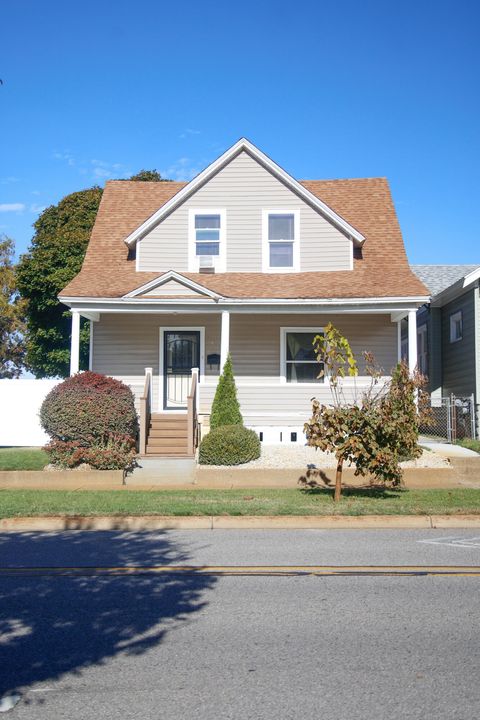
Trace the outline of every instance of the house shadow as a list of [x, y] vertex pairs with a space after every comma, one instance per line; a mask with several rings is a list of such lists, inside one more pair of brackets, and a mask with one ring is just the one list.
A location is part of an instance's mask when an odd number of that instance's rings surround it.
[[[118, 531], [79, 533], [70, 531], [62, 533], [3, 533], [0, 538], [0, 697], [13, 691], [20, 694], [34, 684], [56, 679], [67, 673], [80, 674], [89, 667], [102, 665], [118, 655], [140, 655], [159, 645], [178, 623], [192, 617], [207, 605], [207, 592], [216, 584], [215, 578], [199, 574], [148, 574], [148, 566], [171, 564], [189, 564], [188, 553], [175, 545], [167, 533], [144, 534]], [[48, 575], [48, 571], [22, 571], [21, 575], [8, 574], [8, 569], [28, 565], [37, 567], [143, 567], [145, 571], [125, 576], [96, 576]]]

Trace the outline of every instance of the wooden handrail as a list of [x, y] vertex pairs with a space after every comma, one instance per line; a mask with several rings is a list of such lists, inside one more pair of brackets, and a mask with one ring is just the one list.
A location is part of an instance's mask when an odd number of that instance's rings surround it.
[[187, 421], [188, 425], [187, 430], [187, 443], [188, 451], [191, 456], [195, 455], [198, 442], [198, 369], [194, 368], [192, 371], [192, 380], [190, 392], [187, 398]]
[[151, 416], [151, 403], [152, 381], [151, 369], [146, 367], [145, 374], [145, 381], [143, 394], [140, 399], [140, 428], [139, 449], [140, 455], [145, 455], [146, 451], [148, 432]]

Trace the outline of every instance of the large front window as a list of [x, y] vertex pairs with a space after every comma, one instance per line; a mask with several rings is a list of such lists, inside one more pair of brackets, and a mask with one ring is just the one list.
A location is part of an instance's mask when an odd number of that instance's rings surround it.
[[307, 330], [303, 329], [297, 330], [284, 330], [284, 348], [285, 378], [287, 383], [309, 383], [324, 382], [324, 377], [318, 377], [323, 368], [323, 364], [317, 361], [313, 345], [313, 341], [316, 335], [321, 334], [321, 330]]

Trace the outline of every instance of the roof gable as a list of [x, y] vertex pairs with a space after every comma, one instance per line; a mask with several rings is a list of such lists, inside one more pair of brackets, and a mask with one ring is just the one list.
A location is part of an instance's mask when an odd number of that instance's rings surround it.
[[125, 238], [125, 242], [129, 247], [133, 247], [137, 241], [186, 200], [242, 152], [246, 152], [255, 160], [289, 188], [298, 196], [313, 207], [360, 246], [364, 242], [365, 238], [363, 234], [328, 205], [307, 187], [296, 180], [254, 145], [243, 137], [222, 155], [176, 193], [146, 220]]
[[217, 299], [221, 296], [217, 293], [190, 279], [174, 271], [170, 271], [124, 295], [125, 298], [144, 297], [184, 297], [206, 299], [206, 298]]

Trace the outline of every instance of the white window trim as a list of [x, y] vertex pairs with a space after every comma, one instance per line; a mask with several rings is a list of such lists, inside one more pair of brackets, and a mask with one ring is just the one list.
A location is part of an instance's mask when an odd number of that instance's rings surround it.
[[[200, 335], [200, 357], [199, 382], [205, 382], [205, 326], [167, 326], [159, 328], [159, 374], [158, 379], [159, 383], [158, 394], [158, 412], [163, 413], [172, 412], [164, 409], [164, 338], [165, 332], [188, 331], [199, 331]], [[186, 413], [187, 409], [179, 409], [175, 412], [182, 413]]]
[[[449, 324], [450, 334], [450, 343], [455, 343], [461, 341], [463, 338], [463, 314], [461, 309], [455, 312], [450, 314]], [[455, 327], [455, 324], [458, 318], [460, 319], [462, 325], [461, 330], [461, 335], [459, 338], [453, 337], [453, 331]]]
[[[300, 272], [300, 209], [296, 209], [280, 207], [281, 208], [270, 208], [262, 210], [262, 271], [266, 273], [277, 273]], [[269, 228], [269, 214], [294, 215], [293, 263], [293, 267], [270, 267]]]
[[214, 256], [215, 272], [226, 272], [226, 254], [227, 250], [226, 245], [226, 208], [190, 208], [188, 212], [188, 268], [190, 272], [199, 273], [199, 258], [196, 254], [195, 215], [220, 215], [219, 256]]
[[296, 326], [292, 327], [280, 327], [280, 383], [282, 384], [301, 385], [307, 387], [318, 387], [320, 384], [324, 386], [329, 383], [327, 376], [324, 376], [324, 382], [322, 383], [317, 382], [311, 383], [287, 383], [286, 363], [287, 365], [286, 356], [286, 335], [290, 332], [310, 332], [316, 335], [317, 334], [324, 333], [324, 327], [311, 327]]

